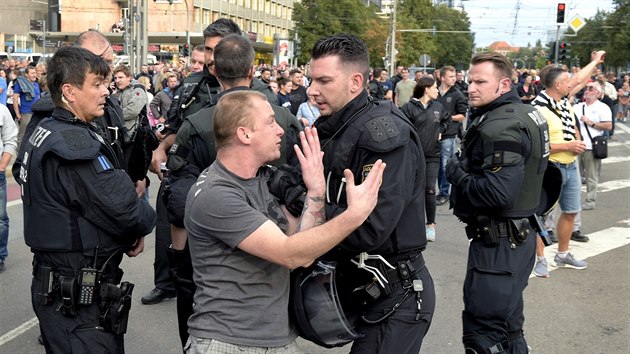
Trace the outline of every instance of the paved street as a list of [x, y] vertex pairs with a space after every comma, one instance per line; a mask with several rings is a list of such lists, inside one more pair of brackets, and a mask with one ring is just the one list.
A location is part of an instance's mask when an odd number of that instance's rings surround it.
[[[531, 278], [525, 294], [526, 336], [534, 354], [630, 354], [630, 127], [619, 123], [614, 139], [610, 141], [609, 156], [603, 163], [596, 209], [582, 213], [582, 231], [590, 237], [590, 243], [571, 243], [572, 251], [577, 257], [587, 259], [589, 266], [586, 270], [553, 270], [549, 279]], [[438, 208], [437, 241], [429, 244], [425, 257], [436, 284], [437, 306], [432, 326], [424, 342], [422, 353], [462, 353], [461, 338], [462, 285], [465, 269], [468, 242], [465, 238], [463, 227], [444, 205]], [[19, 200], [19, 191], [11, 179], [8, 210], [11, 218], [9, 249], [10, 254], [6, 262], [7, 269], [0, 275], [0, 302], [2, 306], [0, 317], [0, 353], [44, 353], [44, 348], [37, 343], [38, 326], [30, 305], [31, 255], [22, 238], [22, 206]], [[140, 296], [152, 289], [154, 246], [153, 236], [149, 235], [144, 253], [135, 259], [126, 258], [123, 264], [126, 280], [136, 284], [126, 343], [128, 353], [179, 353], [174, 300], [150, 306], [140, 304]], [[347, 353], [350, 346], [329, 350], [301, 341], [305, 353]], [[546, 255], [552, 258], [556, 245], [546, 248]], [[157, 189], [155, 182], [150, 191], [154, 199]]]

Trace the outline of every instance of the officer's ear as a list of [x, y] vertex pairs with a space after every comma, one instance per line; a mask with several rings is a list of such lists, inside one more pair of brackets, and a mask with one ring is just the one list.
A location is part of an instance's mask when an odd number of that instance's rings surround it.
[[364, 89], [365, 87], [365, 82], [364, 78], [362, 74], [358, 72], [355, 72], [351, 74], [350, 79], [350, 89], [351, 93], [355, 93]]
[[67, 105], [69, 99], [73, 101], [74, 99], [74, 90], [70, 84], [66, 84], [62, 85], [62, 102], [66, 103]]
[[255, 67], [253, 66], [251, 66], [250, 69], [248, 76], [248, 79], [251, 81], [253, 81], [255, 71]]

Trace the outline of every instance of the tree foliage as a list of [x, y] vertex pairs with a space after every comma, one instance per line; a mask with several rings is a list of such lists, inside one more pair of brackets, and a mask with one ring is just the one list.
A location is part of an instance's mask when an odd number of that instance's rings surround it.
[[321, 37], [343, 32], [362, 36], [368, 28], [368, 18], [373, 17], [374, 10], [365, 6], [365, 2], [358, 0], [305, 0], [301, 2], [294, 2], [293, 17], [295, 24], [295, 29], [301, 41], [302, 52], [298, 58], [298, 63], [305, 63], [310, 58], [310, 51], [315, 42]]
[[[372, 5], [366, 6], [367, 0], [304, 0], [294, 3], [293, 18], [295, 22], [295, 31], [302, 42], [302, 52], [298, 58], [299, 64], [308, 61], [312, 46], [321, 37], [340, 32], [345, 32], [357, 35], [364, 40], [369, 49], [372, 67], [384, 67], [383, 58], [389, 55], [385, 50], [390, 32], [390, 18], [377, 17], [378, 8]], [[396, 64], [406, 66], [419, 65], [419, 56], [424, 53], [431, 56], [433, 65], [462, 65], [469, 62], [473, 46], [473, 39], [471, 33], [454, 33], [406, 32], [397, 31], [395, 45], [398, 52]], [[431, 0], [398, 0], [396, 26], [398, 30], [430, 29], [434, 28], [438, 31], [470, 31], [470, 23], [467, 14], [444, 6], [433, 6]]]
[[626, 67], [630, 62], [630, 0], [614, 0], [614, 7], [612, 12], [600, 11], [591, 18], [587, 19], [586, 24], [577, 34], [570, 30], [567, 32], [567, 36], [563, 37], [562, 42], [571, 43], [571, 54], [573, 58], [573, 64], [583, 66], [589, 63], [591, 52], [595, 50], [605, 50], [607, 53], [604, 65], [609, 70], [621, 67]]

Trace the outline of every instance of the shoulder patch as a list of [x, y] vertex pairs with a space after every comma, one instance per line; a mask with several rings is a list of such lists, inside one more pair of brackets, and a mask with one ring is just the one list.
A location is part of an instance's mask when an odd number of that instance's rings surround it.
[[390, 138], [398, 136], [400, 132], [392, 120], [390, 116], [381, 116], [371, 120], [366, 123], [366, 127], [370, 134], [372, 138], [375, 142], [381, 142], [386, 140]]
[[98, 157], [92, 160], [92, 164], [97, 174], [110, 170], [114, 170], [111, 164], [107, 158], [103, 155], [99, 155]]
[[85, 130], [77, 129], [68, 129], [60, 132], [69, 149], [74, 151], [89, 148], [93, 145], [93, 141], [89, 134]]

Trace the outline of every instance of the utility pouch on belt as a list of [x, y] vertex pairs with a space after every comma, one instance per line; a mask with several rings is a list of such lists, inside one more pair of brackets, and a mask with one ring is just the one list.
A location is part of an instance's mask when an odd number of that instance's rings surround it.
[[100, 290], [101, 304], [101, 315], [99, 319], [101, 325], [106, 332], [117, 334], [122, 334], [126, 333], [132, 295], [134, 284], [127, 282], [122, 282], [119, 288], [113, 284], [105, 283], [101, 284]]
[[513, 227], [513, 232], [509, 232], [510, 239], [514, 244], [519, 245], [523, 244], [529, 235], [531, 231], [529, 220], [525, 218], [520, 219], [509, 219], [509, 226]]
[[76, 307], [77, 301], [76, 297], [77, 293], [77, 282], [75, 277], [67, 276], [60, 276], [59, 280], [60, 284], [61, 302], [58, 309], [65, 316], [70, 317], [74, 317], [76, 314]]
[[41, 289], [39, 293], [41, 297], [40, 302], [43, 305], [48, 305], [52, 304], [53, 300], [53, 289], [54, 273], [51, 267], [45, 266], [40, 266], [35, 269], [39, 269], [39, 275], [38, 275], [41, 280]]
[[494, 221], [486, 216], [476, 216], [476, 222], [469, 224], [465, 227], [466, 233], [469, 239], [476, 240], [482, 239], [487, 247], [495, 247], [499, 244], [500, 232], [497, 232]]

